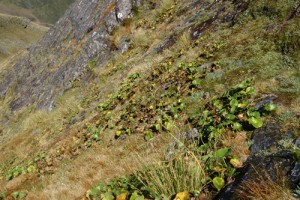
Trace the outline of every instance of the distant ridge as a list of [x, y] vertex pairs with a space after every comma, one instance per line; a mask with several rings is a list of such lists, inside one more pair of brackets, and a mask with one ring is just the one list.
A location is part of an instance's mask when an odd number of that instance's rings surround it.
[[0, 33], [0, 63], [4, 62], [6, 58], [7, 58], [18, 52], [18, 51], [27, 47], [33, 44], [39, 40], [44, 34], [48, 29], [48, 28], [40, 25], [33, 22], [29, 19], [24, 17], [18, 17], [0, 13], [0, 28], [1, 26]]
[[21, 16], [26, 17], [30, 19], [35, 22], [50, 26], [53, 24], [63, 15], [65, 11], [75, 0], [45, 0], [41, 1], [31, 0], [0, 0], [0, 13], [3, 13], [16, 16]]

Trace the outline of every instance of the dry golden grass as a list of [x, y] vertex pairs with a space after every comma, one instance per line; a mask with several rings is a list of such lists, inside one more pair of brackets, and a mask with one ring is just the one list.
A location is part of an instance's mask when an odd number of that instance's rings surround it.
[[[66, 123], [69, 115], [75, 114], [79, 112], [78, 102], [74, 99], [75, 95], [71, 95], [68, 97], [63, 98], [58, 101], [59, 107], [51, 112], [41, 110], [37, 111], [32, 111], [30, 107], [22, 110], [16, 113], [14, 117], [11, 121], [9, 127], [3, 127], [3, 135], [1, 135], [1, 147], [0, 145], [1, 153], [0, 162], [1, 164], [5, 163], [13, 156], [15, 159], [14, 165], [18, 164], [30, 159], [34, 156], [42, 151], [46, 151], [57, 146], [51, 144], [57, 143], [57, 141], [62, 139], [59, 136], [67, 132], [63, 132], [64, 123]], [[0, 187], [4, 187], [0, 182]], [[65, 101], [62, 105], [59, 104]]]
[[287, 183], [283, 177], [284, 176], [279, 176], [277, 177], [278, 181], [276, 181], [272, 180], [270, 176], [266, 173], [265, 172], [265, 176], [261, 175], [262, 174], [258, 175], [258, 179], [251, 181], [247, 181], [243, 183], [242, 184], [236, 192], [236, 193], [240, 199], [245, 200], [277, 200], [295, 200], [297, 199], [293, 196], [291, 191], [287, 188]]
[[135, 32], [135, 33], [132, 40], [133, 40], [133, 45], [138, 48], [149, 48], [152, 44], [153, 39], [152, 38], [153, 35], [150, 36], [149, 31], [147, 31], [143, 29], [137, 29]]
[[[19, 188], [28, 188], [28, 199], [74, 199], [83, 195], [85, 191], [102, 180], [106, 180], [112, 178], [118, 174], [128, 174], [133, 166], [137, 166], [129, 152], [135, 152], [137, 151], [147, 153], [149, 159], [155, 155], [148, 151], [161, 149], [165, 140], [162, 138], [153, 140], [153, 143], [146, 144], [142, 142], [143, 138], [139, 136], [133, 137], [126, 141], [114, 141], [114, 133], [110, 132], [105, 132], [103, 138], [103, 145], [98, 146], [81, 154], [74, 160], [67, 153], [61, 157], [63, 160], [57, 162], [61, 164], [55, 166], [56, 170], [53, 175], [43, 175], [36, 180], [32, 184], [28, 184], [28, 180], [22, 176], [18, 177], [12, 181], [0, 183], [0, 188], [8, 188], [8, 194]], [[79, 103], [75, 97], [77, 91], [72, 90], [57, 99], [57, 108], [50, 112], [46, 111], [33, 111], [29, 109], [25, 109], [16, 114], [14, 121], [19, 122], [5, 131], [7, 143], [2, 143], [1, 147], [5, 156], [0, 158], [1, 164], [11, 156], [7, 154], [13, 152], [16, 157], [18, 162], [26, 161], [26, 159], [30, 159], [30, 155], [35, 154], [37, 149], [47, 151], [49, 155], [55, 155], [56, 149], [72, 147], [84, 129], [84, 123], [95, 123], [93, 109], [86, 109], [89, 117], [68, 129], [65, 129], [66, 119], [69, 116], [80, 111]], [[118, 84], [114, 83], [117, 88]], [[18, 145], [17, 149], [13, 148]]]
[[236, 132], [238, 133], [228, 131], [222, 135], [222, 139], [220, 140], [225, 147], [232, 148], [231, 155], [232, 153], [233, 157], [240, 159], [241, 162], [245, 162], [250, 154], [249, 145], [247, 142], [248, 141], [247, 132], [243, 131], [244, 132]]
[[[162, 161], [161, 155], [166, 155], [161, 151], [157, 152], [157, 156], [156, 160], [146, 160], [144, 155], [138, 154], [135, 159], [140, 170], [137, 172], [134, 170], [132, 170], [137, 178], [146, 185], [150, 187], [153, 192], [157, 195], [165, 195], [170, 196], [180, 192], [189, 190], [194, 191], [201, 191], [204, 187], [203, 182], [207, 177], [203, 164], [198, 158], [198, 154], [187, 148], [181, 153], [177, 153], [176, 157], [175, 157], [169, 162]], [[180, 143], [181, 141], [177, 138], [174, 135], [170, 134], [170, 140], [176, 140]], [[178, 130], [178, 127], [173, 128]], [[183, 147], [185, 145], [182, 143]]]
[[199, 163], [192, 157], [182, 156], [177, 157], [169, 163], [158, 162], [154, 164], [150, 165], [145, 165], [145, 171], [138, 172], [136, 176], [146, 185], [147, 185], [158, 195], [164, 194], [169, 197], [175, 194], [180, 192], [189, 190], [194, 191], [203, 189], [203, 185], [202, 183], [206, 176], [202, 174], [202, 166], [199, 166]]
[[[107, 138], [107, 141], [103, 145], [97, 146], [85, 152], [75, 159], [76, 160], [62, 162], [62, 164], [54, 175], [42, 177], [42, 183], [40, 180], [38, 187], [29, 194], [28, 198], [33, 199], [75, 199], [80, 198], [89, 189], [101, 181], [106, 181], [120, 175], [129, 174], [136, 170], [139, 165], [134, 156], [138, 153], [144, 156], [146, 162], [151, 162], [157, 159], [157, 151], [163, 151], [168, 140], [162, 134], [148, 143], [143, 143], [143, 138], [137, 135], [129, 138], [125, 141], [117, 141]], [[106, 134], [112, 136], [111, 132]]]
[[189, 31], [187, 31], [183, 33], [179, 38], [175, 45], [176, 46], [175, 49], [182, 51], [182, 50], [186, 51], [187, 50], [191, 47], [191, 40]]

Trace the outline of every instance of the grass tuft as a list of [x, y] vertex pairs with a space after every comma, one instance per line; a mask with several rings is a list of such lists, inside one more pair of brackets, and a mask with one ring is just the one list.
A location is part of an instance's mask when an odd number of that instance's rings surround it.
[[172, 160], [168, 162], [161, 161], [150, 165], [144, 162], [141, 158], [140, 161], [143, 167], [143, 170], [136, 172], [135, 175], [148, 189], [150, 192], [152, 197], [159, 197], [163, 195], [169, 197], [178, 193], [185, 191], [193, 191], [199, 193], [203, 190], [204, 186], [204, 181], [206, 177], [201, 161], [197, 159], [197, 157], [194, 153], [190, 152], [189, 154], [182, 154], [178, 155]]
[[259, 176], [257, 180], [245, 181], [239, 188], [236, 192], [239, 198], [243, 200], [267, 200], [272, 199], [291, 200], [295, 200], [297, 199], [293, 197], [292, 191], [288, 189], [286, 180], [282, 177], [278, 178], [278, 181], [274, 181], [266, 172], [265, 175], [259, 175]]

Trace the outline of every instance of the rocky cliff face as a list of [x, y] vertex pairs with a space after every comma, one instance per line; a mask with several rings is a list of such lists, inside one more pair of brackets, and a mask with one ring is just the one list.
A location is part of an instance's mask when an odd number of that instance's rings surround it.
[[36, 103], [38, 108], [44, 108], [50, 110], [54, 107], [54, 101], [55, 97], [72, 87], [72, 82], [80, 79], [88, 79], [89, 75], [86, 69], [90, 60], [100, 60], [103, 65], [112, 55], [113, 46], [109, 39], [109, 34], [126, 19], [132, 17], [134, 7], [141, 5], [142, 1], [124, 0], [92, 0], [81, 0], [76, 2], [44, 37], [38, 44], [27, 49], [26, 55], [16, 60], [12, 66], [1, 72], [2, 79], [0, 85], [0, 97], [4, 97], [8, 91], [13, 89], [14, 98], [10, 105], [11, 110], [15, 111], [26, 105]]

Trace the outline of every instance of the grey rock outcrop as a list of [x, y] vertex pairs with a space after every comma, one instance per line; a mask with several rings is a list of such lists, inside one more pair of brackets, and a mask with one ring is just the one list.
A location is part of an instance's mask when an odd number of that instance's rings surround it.
[[88, 80], [89, 74], [86, 68], [90, 60], [94, 60], [98, 62], [99, 67], [103, 67], [106, 61], [113, 56], [113, 46], [108, 37], [116, 27], [122, 25], [123, 20], [132, 17], [134, 7], [141, 5], [142, 1], [132, 0], [78, 0], [67, 10], [65, 14], [46, 34], [39, 43], [27, 49], [27, 52], [19, 58], [8, 68], [0, 72], [0, 98], [4, 98], [8, 91], [13, 92], [13, 98], [10, 104], [10, 110], [15, 111], [24, 106], [35, 104], [39, 108], [51, 110], [54, 106], [55, 98], [68, 89], [72, 88], [72, 81], [77, 80]]

